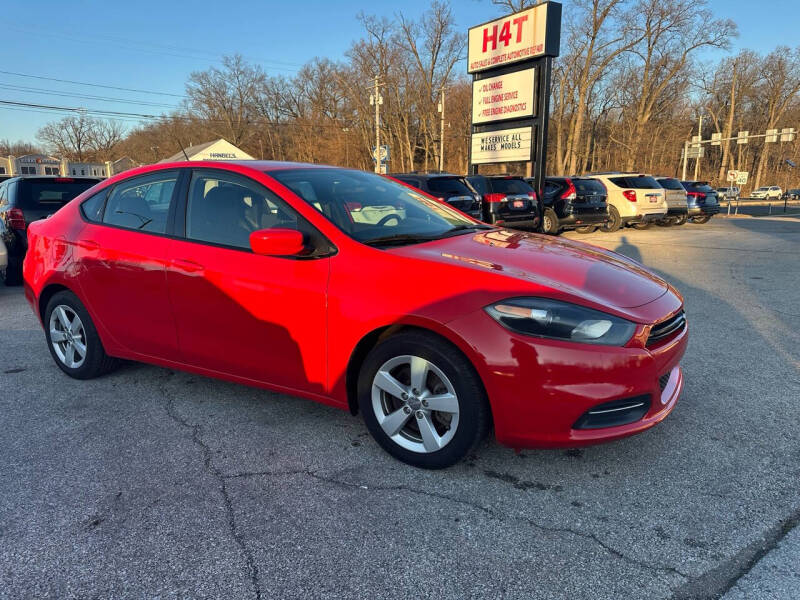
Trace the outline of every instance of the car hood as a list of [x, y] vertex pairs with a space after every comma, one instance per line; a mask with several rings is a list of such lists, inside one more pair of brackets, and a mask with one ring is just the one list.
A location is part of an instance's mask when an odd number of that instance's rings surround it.
[[552, 290], [558, 295], [566, 295], [583, 299], [598, 306], [619, 310], [638, 307], [651, 302], [662, 296], [669, 288], [667, 284], [638, 263], [622, 255], [587, 244], [536, 234], [507, 230], [493, 230], [476, 234], [456, 236], [432, 242], [398, 248], [393, 251], [408, 257], [462, 266], [483, 271], [489, 271]]

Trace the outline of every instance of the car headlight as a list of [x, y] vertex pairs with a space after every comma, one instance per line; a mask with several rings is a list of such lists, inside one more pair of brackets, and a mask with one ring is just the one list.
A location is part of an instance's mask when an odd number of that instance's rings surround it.
[[532, 297], [523, 297], [505, 300], [486, 307], [487, 313], [505, 327], [518, 333], [540, 337], [591, 344], [623, 346], [633, 337], [636, 326], [633, 322], [598, 311], [577, 305], [549, 299]]

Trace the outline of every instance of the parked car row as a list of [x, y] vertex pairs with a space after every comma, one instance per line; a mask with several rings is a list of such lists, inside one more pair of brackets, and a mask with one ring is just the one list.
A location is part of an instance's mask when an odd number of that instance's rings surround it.
[[654, 223], [663, 226], [683, 225], [689, 220], [703, 224], [720, 211], [717, 193], [705, 181], [681, 181], [675, 178], [633, 173], [610, 172], [566, 177], [547, 177], [541, 199], [536, 196], [533, 178], [501, 175], [472, 175], [402, 173], [390, 175], [395, 179], [449, 203], [474, 217], [488, 223], [520, 228], [537, 228], [546, 233], [554, 235], [572, 228], [580, 233], [591, 233], [599, 229], [611, 233], [626, 225], [646, 230]]

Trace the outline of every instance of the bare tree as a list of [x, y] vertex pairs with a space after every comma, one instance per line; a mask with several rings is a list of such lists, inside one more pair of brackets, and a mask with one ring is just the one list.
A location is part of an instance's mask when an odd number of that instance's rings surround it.
[[186, 85], [187, 109], [189, 113], [205, 120], [215, 134], [226, 139], [235, 145], [239, 145], [249, 140], [254, 135], [254, 127], [259, 118], [257, 102], [257, 96], [263, 89], [266, 77], [261, 67], [247, 64], [240, 55], [223, 57], [223, 69], [213, 67], [205, 71], [192, 73]]

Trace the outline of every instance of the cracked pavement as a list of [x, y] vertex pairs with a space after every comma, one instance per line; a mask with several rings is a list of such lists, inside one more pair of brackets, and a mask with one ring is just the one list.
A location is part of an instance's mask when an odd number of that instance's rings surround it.
[[655, 429], [627, 440], [578, 450], [524, 450], [518, 454], [488, 439], [468, 460], [442, 472], [419, 471], [392, 460], [371, 440], [360, 418], [306, 400], [140, 364], [127, 364], [108, 376], [85, 382], [70, 380], [52, 363], [41, 331], [19, 288], [0, 289], [0, 598], [593, 598], [797, 598], [800, 548], [800, 447], [795, 426], [800, 416], [800, 219], [714, 219], [709, 224], [572, 237], [621, 251], [660, 273], [684, 294], [692, 337], [684, 362], [686, 389], [674, 413]]

